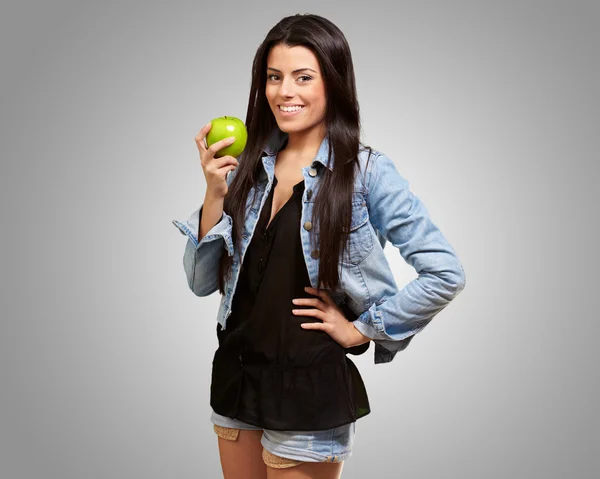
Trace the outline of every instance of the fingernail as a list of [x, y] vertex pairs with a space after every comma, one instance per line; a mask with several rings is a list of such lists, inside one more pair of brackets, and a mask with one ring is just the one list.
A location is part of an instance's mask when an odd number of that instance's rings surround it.
[[235, 137], [230, 137], [229, 140], [231, 142], [235, 141]]
[[298, 300], [294, 299], [291, 301], [295, 304], [298, 302], [296, 301]]

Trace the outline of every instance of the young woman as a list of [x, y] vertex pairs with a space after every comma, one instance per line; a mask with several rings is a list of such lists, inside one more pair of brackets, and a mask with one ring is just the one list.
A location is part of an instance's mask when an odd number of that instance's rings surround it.
[[[204, 202], [185, 222], [172, 221], [188, 239], [184, 255], [184, 267], [190, 288], [197, 296], [207, 296], [218, 289], [222, 296], [217, 319], [218, 348], [213, 359], [210, 405], [225, 478], [339, 478], [344, 460], [351, 455], [357, 420], [371, 411], [362, 376], [347, 354], [363, 354], [375, 342], [374, 363], [388, 363], [465, 287], [465, 274], [456, 253], [430, 218], [424, 205], [409, 189], [408, 184], [386, 155], [360, 143], [360, 120], [351, 54], [345, 36], [332, 22], [320, 16], [305, 14], [283, 18], [268, 34], [254, 57], [251, 89], [246, 121], [249, 141], [239, 160], [230, 156], [215, 158], [215, 153], [229, 144], [225, 139], [207, 148], [204, 141], [211, 124], [202, 128], [196, 138], [207, 186]], [[389, 240], [420, 275], [401, 290], [397, 288], [383, 249]]]

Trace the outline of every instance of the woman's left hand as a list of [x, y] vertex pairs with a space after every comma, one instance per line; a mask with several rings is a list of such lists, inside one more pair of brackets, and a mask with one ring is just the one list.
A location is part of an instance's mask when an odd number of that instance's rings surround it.
[[347, 320], [341, 310], [330, 296], [327, 290], [320, 290], [310, 287], [305, 287], [305, 291], [311, 294], [318, 296], [318, 298], [295, 298], [292, 302], [296, 305], [314, 306], [315, 309], [292, 309], [293, 314], [305, 316], [314, 316], [323, 322], [305, 323], [300, 324], [305, 329], [312, 329], [324, 331], [343, 347], [347, 348], [363, 344], [371, 340], [355, 328], [352, 322]]

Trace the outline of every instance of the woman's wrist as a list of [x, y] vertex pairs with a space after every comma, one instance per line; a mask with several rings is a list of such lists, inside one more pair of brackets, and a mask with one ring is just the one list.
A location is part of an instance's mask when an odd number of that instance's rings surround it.
[[353, 322], [348, 321], [351, 328], [352, 334], [352, 338], [350, 347], [358, 346], [366, 343], [372, 340], [368, 337], [363, 334], [354, 326]]

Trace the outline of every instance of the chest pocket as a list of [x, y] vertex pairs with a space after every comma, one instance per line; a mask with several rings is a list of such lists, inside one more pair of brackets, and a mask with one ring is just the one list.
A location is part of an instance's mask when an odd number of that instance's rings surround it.
[[340, 260], [345, 263], [356, 264], [360, 263], [373, 249], [373, 235], [370, 226], [368, 212], [366, 204], [366, 200], [363, 193], [355, 192], [352, 198], [352, 216], [346, 252], [343, 256], [340, 256]]

